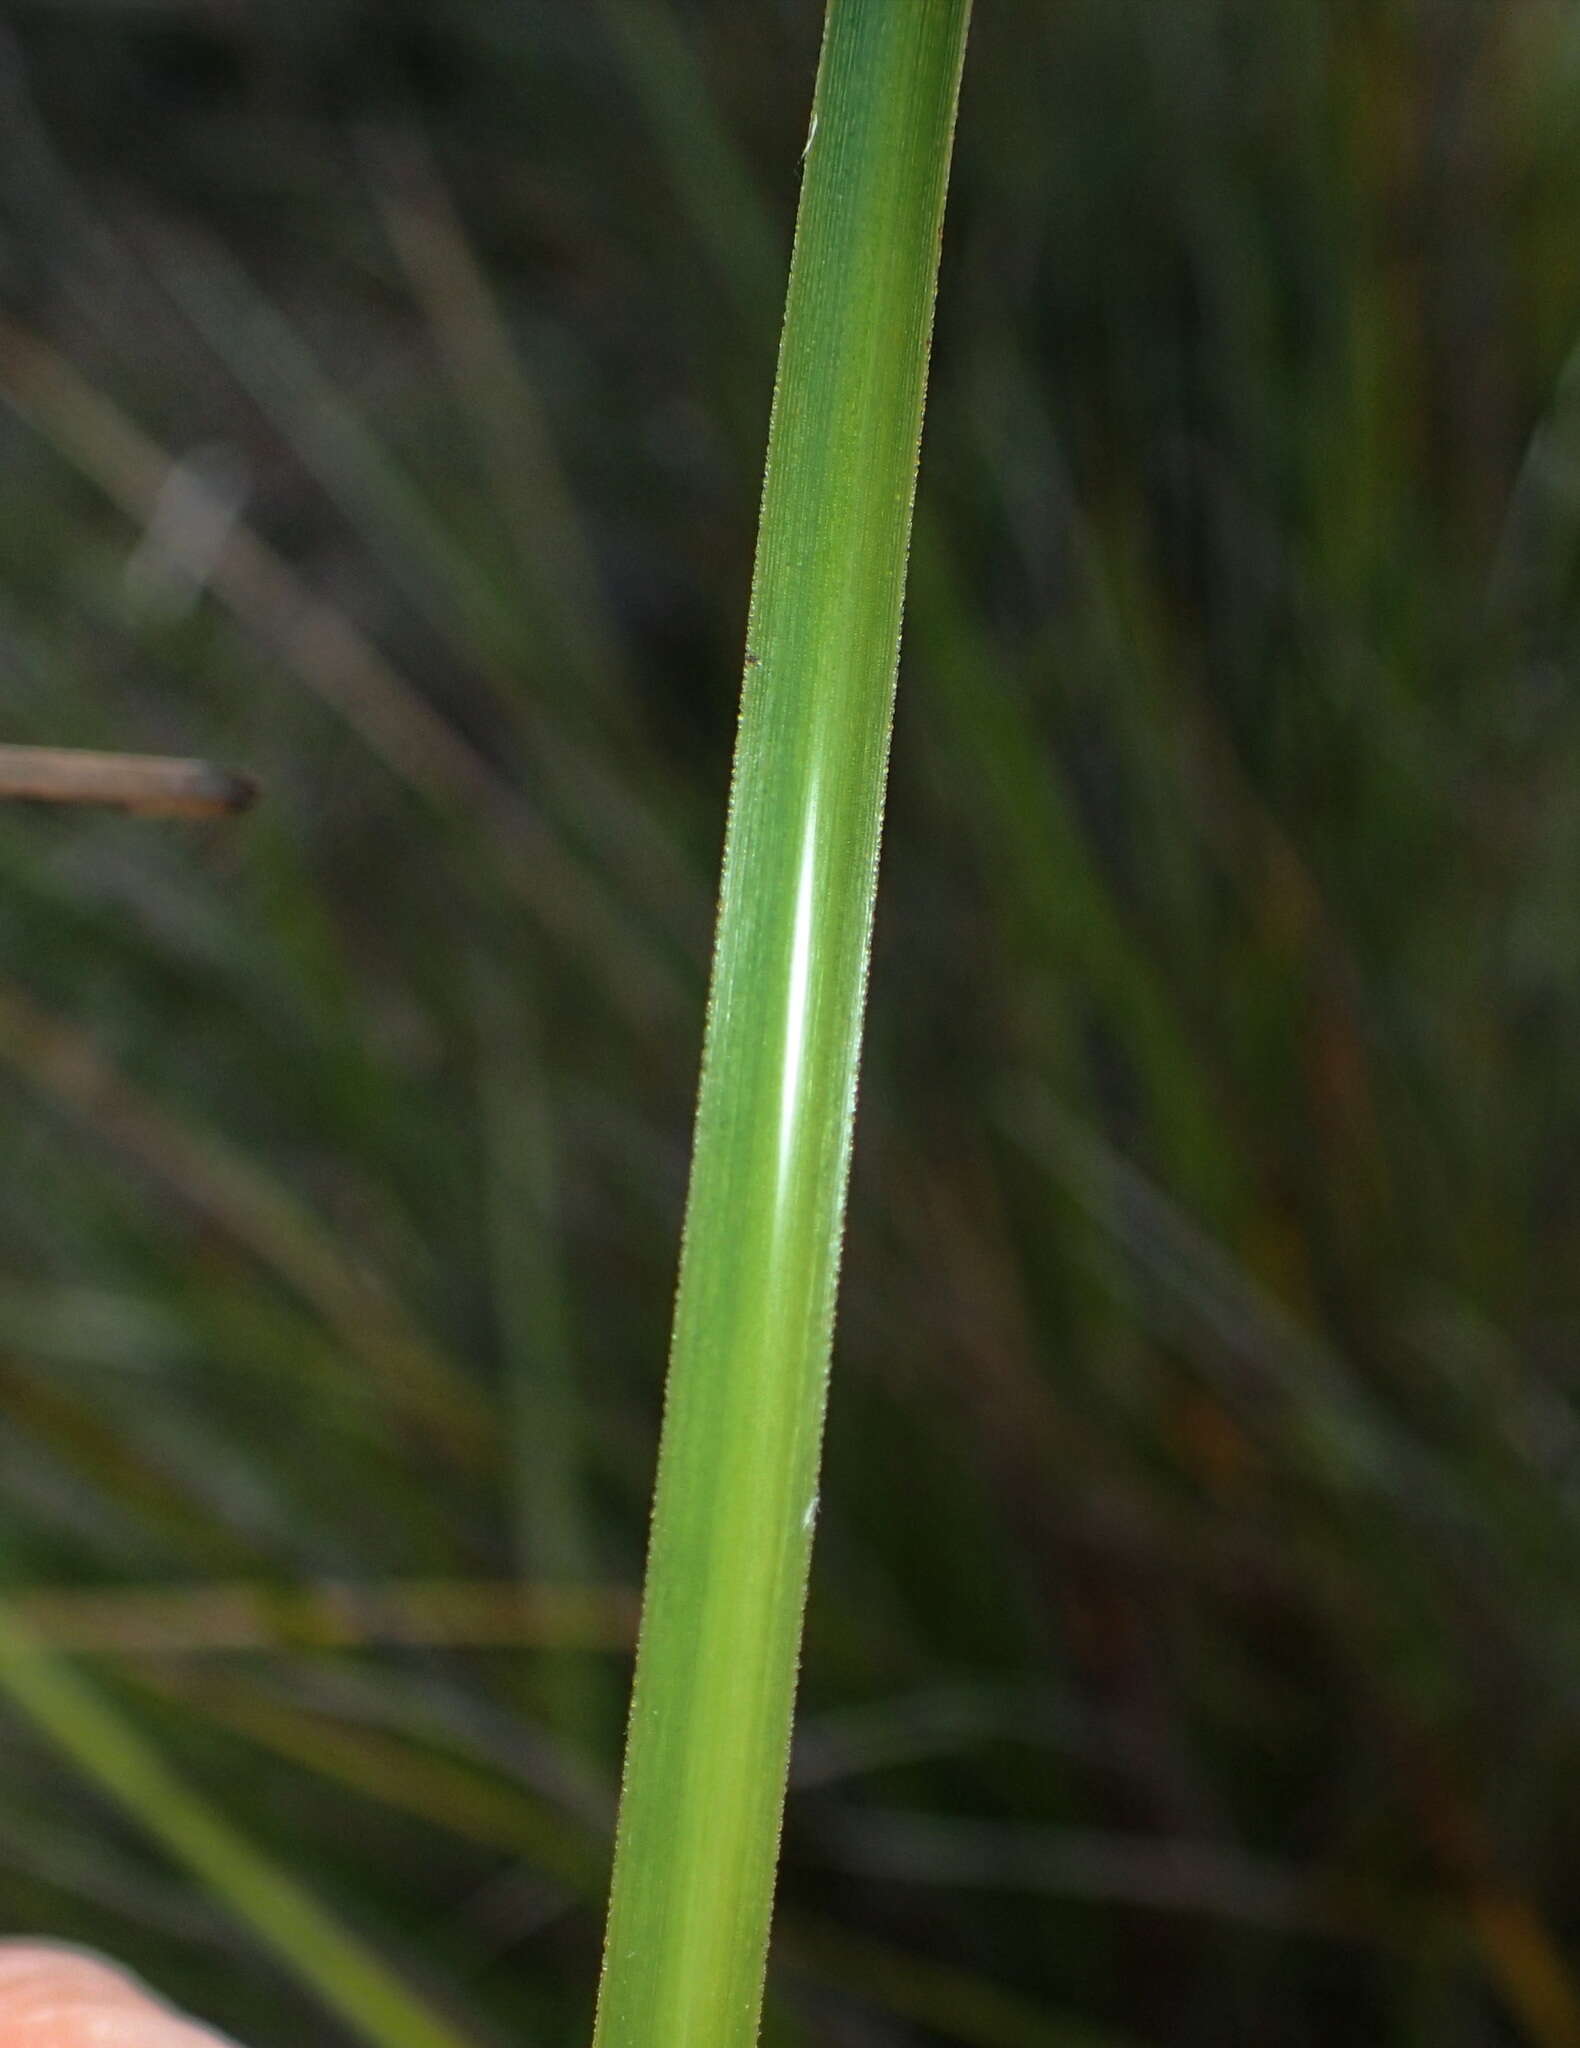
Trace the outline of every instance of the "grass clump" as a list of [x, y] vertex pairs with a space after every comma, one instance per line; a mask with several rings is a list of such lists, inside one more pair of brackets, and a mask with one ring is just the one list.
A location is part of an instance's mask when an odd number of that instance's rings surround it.
[[[1562, 9], [1290, 0], [997, 0], [974, 19], [911, 580], [841, 1315], [763, 2021], [772, 2040], [1023, 2048], [1573, 2041], [1580, 1639], [1574, 1626], [1580, 962], [1574, 374], [1580, 307], [1576, 46]], [[8, 1594], [29, 1631], [240, 1837], [468, 2040], [585, 2043], [591, 2033], [659, 1400], [775, 339], [816, 54], [813, 6], [618, 0], [583, 9], [279, 0], [267, 10], [38, 0], [9, 10], [0, 73], [0, 642], [7, 743], [195, 756], [252, 768], [267, 799], [241, 826], [0, 815], [0, 1502]], [[91, 1762], [0, 1715], [0, 1924], [104, 1946], [256, 2048], [350, 2034], [214, 1876], [195, 1883]]]

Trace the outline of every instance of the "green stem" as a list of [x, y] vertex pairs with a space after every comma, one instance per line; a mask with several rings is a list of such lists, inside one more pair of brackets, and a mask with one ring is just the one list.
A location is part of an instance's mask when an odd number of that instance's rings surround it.
[[943, 208], [970, 0], [830, 0], [807, 154], [771, 428], [695, 1146], [596, 2041], [603, 2048], [748, 2048], [757, 2035], [817, 1484], [903, 594]]

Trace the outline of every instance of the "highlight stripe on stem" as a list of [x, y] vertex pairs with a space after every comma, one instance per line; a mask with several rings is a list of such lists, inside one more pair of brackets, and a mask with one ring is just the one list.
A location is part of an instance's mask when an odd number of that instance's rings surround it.
[[970, 0], [830, 0], [808, 144], [772, 419], [663, 1439], [596, 2040], [600, 2048], [749, 2048], [757, 2034], [816, 1495], [901, 616], [942, 218]]

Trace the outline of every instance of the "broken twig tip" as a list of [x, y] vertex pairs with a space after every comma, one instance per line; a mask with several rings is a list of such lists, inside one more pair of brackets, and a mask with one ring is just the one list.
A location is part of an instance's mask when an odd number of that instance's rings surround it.
[[201, 760], [91, 752], [82, 750], [0, 746], [0, 801], [106, 808], [141, 816], [198, 819], [240, 815], [256, 801], [260, 790], [251, 777]]

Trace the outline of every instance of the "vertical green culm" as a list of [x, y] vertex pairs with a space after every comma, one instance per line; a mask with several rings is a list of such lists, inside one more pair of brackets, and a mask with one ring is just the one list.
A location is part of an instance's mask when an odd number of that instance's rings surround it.
[[595, 2048], [751, 2048], [758, 2027], [818, 1475], [907, 554], [945, 193], [970, 0], [830, 0], [809, 135], [770, 433], [695, 1144]]

